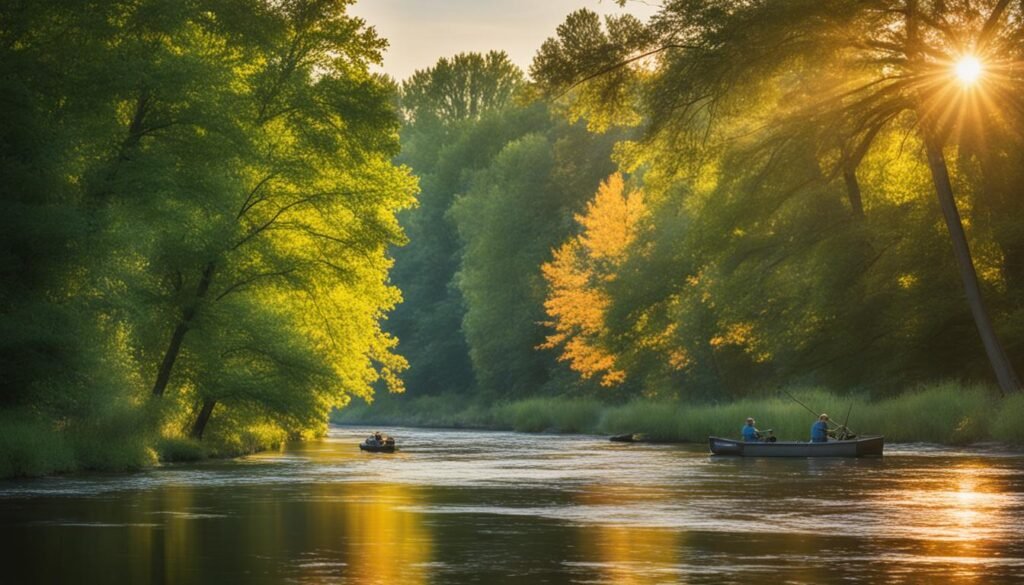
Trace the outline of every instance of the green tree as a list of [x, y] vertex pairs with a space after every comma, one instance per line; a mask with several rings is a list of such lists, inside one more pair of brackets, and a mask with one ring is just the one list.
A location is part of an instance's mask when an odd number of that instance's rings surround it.
[[0, 8], [1, 107], [7, 123], [0, 131], [4, 257], [0, 304], [3, 407], [19, 408], [69, 433], [88, 428], [111, 432], [76, 453], [88, 464], [119, 443], [139, 444], [136, 465], [157, 433], [189, 432], [201, 438], [210, 420], [224, 437], [264, 424], [293, 436], [322, 432], [329, 408], [345, 403], [350, 395], [371, 396], [379, 380], [399, 391], [404, 360], [393, 352], [396, 341], [379, 326], [401, 295], [388, 282], [388, 247], [405, 241], [395, 213], [412, 205], [416, 179], [390, 161], [398, 152], [399, 116], [393, 105], [395, 85], [368, 70], [386, 44], [362, 20], [346, 15], [346, 0], [293, 0], [270, 3], [234, 0], [206, 5], [150, 0], [83, 5], [77, 2], [9, 3]]
[[402, 152], [397, 161], [409, 165], [419, 178], [422, 191], [418, 208], [404, 213], [401, 220], [413, 244], [395, 251], [394, 283], [402, 290], [404, 299], [389, 320], [387, 329], [401, 340], [402, 352], [411, 364], [404, 380], [414, 395], [469, 391], [475, 383], [461, 324], [465, 312], [463, 294], [453, 279], [459, 267], [461, 247], [456, 229], [448, 213], [456, 196], [468, 188], [473, 171], [486, 167], [508, 142], [543, 126], [547, 119], [543, 108], [518, 106], [513, 99], [522, 83], [522, 73], [510, 63], [504, 53], [461, 54], [449, 59], [441, 59], [434, 67], [418, 72], [402, 84], [401, 108], [407, 115], [402, 131]]
[[489, 166], [477, 173], [469, 190], [455, 201], [452, 211], [463, 247], [457, 282], [467, 302], [463, 326], [479, 389], [496, 396], [523, 396], [546, 390], [558, 368], [550, 351], [536, 351], [545, 342], [545, 286], [540, 266], [551, 259], [552, 249], [578, 229], [571, 218], [584, 208], [588, 197], [612, 169], [611, 147], [620, 134], [597, 136], [587, 133], [582, 124], [568, 126], [553, 120], [545, 132], [532, 134], [507, 144]]

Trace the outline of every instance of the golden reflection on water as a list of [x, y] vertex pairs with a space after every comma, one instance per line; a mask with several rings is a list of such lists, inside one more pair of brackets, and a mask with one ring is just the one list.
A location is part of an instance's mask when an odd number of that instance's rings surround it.
[[1004, 509], [1007, 495], [1000, 490], [1004, 485], [991, 479], [986, 473], [989, 467], [975, 462], [966, 461], [936, 473], [933, 479], [915, 481], [920, 487], [903, 491], [889, 505], [902, 507], [901, 514], [915, 517], [906, 517], [902, 525], [913, 528], [913, 535], [924, 539], [915, 554], [915, 560], [907, 566], [896, 565], [893, 572], [905, 575], [919, 563], [939, 563], [950, 567], [945, 573], [947, 583], [974, 583], [983, 581], [981, 569], [989, 557], [985, 550], [990, 541], [1014, 523], [1015, 519], [1006, 517]]
[[346, 533], [346, 544], [349, 566], [346, 572], [350, 582], [358, 584], [387, 583], [419, 584], [427, 581], [425, 564], [430, 562], [432, 554], [432, 536], [421, 515], [409, 509], [419, 504], [409, 487], [399, 484], [371, 484], [354, 486], [365, 499], [351, 497], [356, 493], [350, 493], [340, 506]]
[[[199, 576], [228, 567], [251, 570], [249, 583], [275, 583], [283, 571], [296, 583], [335, 583], [343, 576], [346, 583], [357, 585], [402, 583], [412, 585], [426, 583], [433, 552], [433, 536], [416, 507], [424, 503], [414, 488], [398, 484], [320, 484], [309, 486], [308, 493], [295, 492], [296, 499], [263, 498], [257, 493], [247, 494], [242, 505], [247, 512], [238, 517], [239, 508], [229, 511], [202, 507], [194, 488], [179, 486], [146, 495], [132, 510], [129, 541], [105, 540], [120, 534], [111, 530], [98, 533], [94, 547], [107, 556], [119, 554], [118, 543], [127, 544], [130, 582], [194, 583]], [[221, 539], [222, 527], [242, 523], [228, 532], [235, 538], [228, 542]]]
[[680, 537], [679, 533], [667, 530], [613, 525], [596, 525], [580, 531], [583, 538], [582, 546], [587, 558], [591, 559], [601, 574], [600, 581], [620, 585], [637, 585], [663, 581], [678, 582], [674, 569], [678, 561], [677, 556]]
[[[580, 530], [582, 550], [585, 556], [600, 573], [600, 582], [621, 585], [638, 585], [659, 582], [683, 582], [676, 572], [683, 535], [677, 531], [614, 524], [596, 524]], [[655, 489], [639, 489], [635, 486], [591, 485], [575, 498], [583, 505], [607, 505], [612, 506], [653, 504], [652, 500], [661, 500], [669, 497], [669, 493]]]

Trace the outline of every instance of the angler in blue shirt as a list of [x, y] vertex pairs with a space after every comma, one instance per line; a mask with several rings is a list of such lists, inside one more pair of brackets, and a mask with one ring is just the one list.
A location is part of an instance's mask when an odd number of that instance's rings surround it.
[[827, 414], [821, 414], [816, 422], [811, 426], [811, 442], [828, 442], [828, 424], [829, 418]]
[[744, 442], [757, 442], [761, 440], [761, 434], [754, 425], [755, 422], [753, 418], [747, 417], [745, 426], [742, 429], [742, 434]]

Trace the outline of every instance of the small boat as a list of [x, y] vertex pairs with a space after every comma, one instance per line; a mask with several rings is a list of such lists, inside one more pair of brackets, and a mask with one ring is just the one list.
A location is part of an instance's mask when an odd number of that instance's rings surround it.
[[728, 455], [750, 457], [848, 457], [879, 456], [883, 455], [884, 436], [868, 436], [849, 440], [821, 442], [819, 443], [792, 441], [762, 442], [746, 442], [738, 440], [716, 437], [709, 437], [710, 451], [716, 455]]
[[372, 436], [368, 438], [358, 445], [361, 451], [379, 453], [394, 453], [397, 448], [394, 439], [385, 435], [381, 436], [378, 433], [379, 439]]

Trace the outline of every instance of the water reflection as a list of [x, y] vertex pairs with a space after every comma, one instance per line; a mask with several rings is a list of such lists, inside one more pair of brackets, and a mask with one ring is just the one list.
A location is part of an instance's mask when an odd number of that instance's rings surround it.
[[427, 582], [425, 567], [431, 559], [432, 547], [432, 536], [420, 515], [412, 510], [423, 502], [417, 501], [408, 485], [376, 485], [353, 486], [359, 498], [347, 497], [335, 511], [340, 517], [329, 522], [342, 521], [346, 531], [346, 551], [351, 563], [348, 575], [351, 582], [360, 584], [379, 583], [407, 583], [413, 585]]
[[0, 578], [3, 583], [346, 583], [356, 585], [406, 583], [747, 583], [754, 581], [813, 583], [938, 581], [961, 583], [1011, 582], [1024, 572], [1024, 545], [1016, 533], [1016, 521], [1024, 516], [1024, 457], [898, 448], [884, 458], [872, 460], [755, 460], [710, 458], [702, 447], [610, 444], [598, 438], [407, 430], [400, 433], [405, 451], [393, 457], [362, 454], [354, 447], [365, 431], [341, 429], [325, 441], [239, 461], [168, 467], [138, 474], [82, 476], [0, 483], [0, 549], [13, 560]]
[[621, 585], [637, 585], [650, 583], [677, 574], [680, 534], [666, 529], [653, 529], [608, 525], [601, 525], [580, 530], [582, 553], [590, 560], [587, 564], [598, 573], [597, 582]]
[[[579, 530], [582, 551], [585, 558], [589, 559], [586, 564], [597, 572], [596, 581], [603, 583], [629, 585], [650, 583], [678, 572], [677, 568], [681, 534], [672, 530], [601, 523], [595, 526], [589, 526]], [[577, 494], [576, 499], [581, 505], [590, 506], [628, 507], [633, 506], [656, 506], [659, 501], [665, 501], [673, 497], [671, 492], [659, 486], [642, 486], [605, 483], [587, 485]]]
[[[984, 567], [993, 561], [1000, 562], [996, 543], [1014, 536], [1017, 520], [1014, 510], [1020, 511], [1020, 494], [1008, 492], [1006, 482], [998, 480], [999, 468], [967, 460], [936, 470], [927, 477], [905, 479], [906, 488], [884, 492], [884, 506], [889, 509], [892, 521], [911, 528], [920, 540], [919, 546], [895, 552], [894, 558], [901, 558], [902, 562], [894, 564], [890, 574], [907, 578], [922, 566], [942, 565], [948, 583], [973, 583], [986, 581]], [[1019, 565], [1021, 560], [1010, 558], [1010, 564]]]

